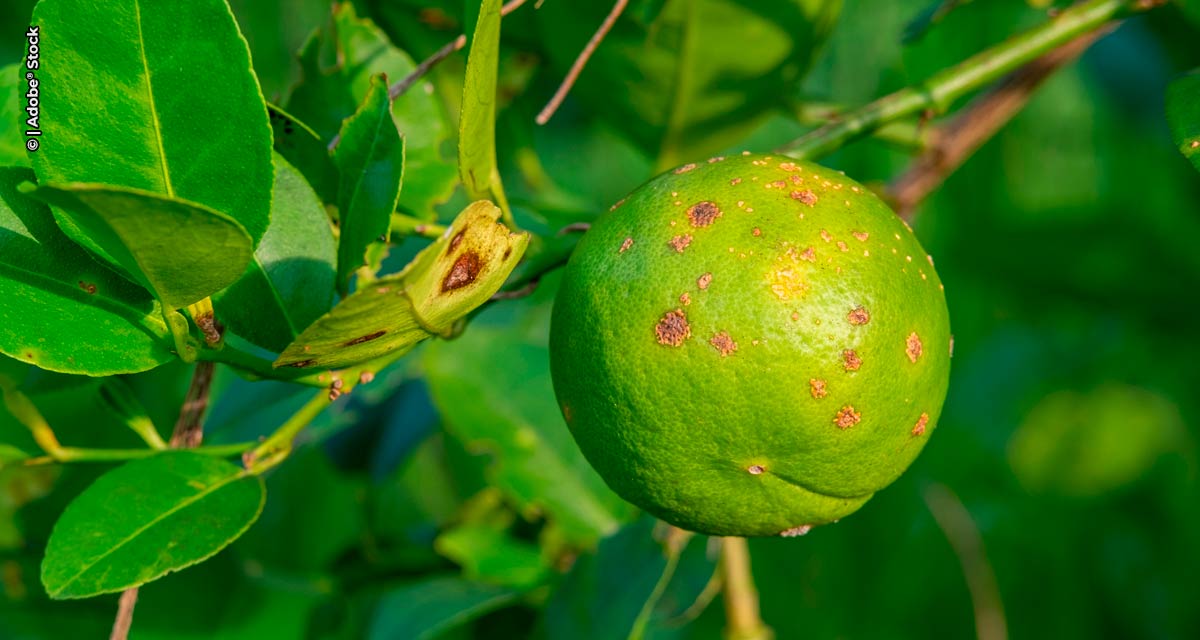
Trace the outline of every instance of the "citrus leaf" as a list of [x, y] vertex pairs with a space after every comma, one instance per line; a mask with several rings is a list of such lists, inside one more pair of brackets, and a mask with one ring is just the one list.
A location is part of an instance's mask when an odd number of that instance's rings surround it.
[[474, 319], [469, 330], [455, 340], [436, 343], [427, 350], [423, 359], [431, 394], [446, 423], [446, 429], [475, 453], [486, 454], [491, 458], [486, 473], [490, 484], [499, 488], [528, 514], [543, 513], [558, 525], [567, 541], [585, 546], [616, 530], [634, 511], [605, 485], [584, 459], [564, 423], [555, 401], [549, 372], [548, 331], [550, 308], [557, 282], [545, 279], [531, 297], [492, 307]]
[[26, 115], [22, 98], [27, 89], [24, 80], [25, 69], [23, 64], [14, 63], [0, 68], [0, 111], [3, 115], [0, 119], [0, 166], [29, 166], [30, 163], [25, 150], [22, 121]]
[[237, 538], [256, 520], [266, 499], [262, 479], [224, 460], [185, 451], [173, 451], [125, 464], [101, 476], [69, 505], [58, 520], [48, 542], [42, 569], [42, 581], [48, 594], [55, 599], [81, 598], [135, 587], [209, 558]]
[[384, 253], [372, 245], [386, 242], [390, 227], [391, 215], [396, 207], [404, 171], [404, 143], [391, 116], [386, 77], [381, 74], [372, 78], [370, 90], [356, 113], [344, 123], [333, 159], [340, 175], [338, 198], [340, 226], [337, 266], [337, 288], [345, 296], [350, 278], [359, 268], [366, 266], [372, 274], [378, 270]]
[[[328, 141], [338, 132], [344, 119], [353, 115], [368, 92], [371, 76], [383, 73], [394, 81], [406, 77], [416, 66], [408, 54], [395, 48], [384, 33], [371, 21], [356, 16], [353, 3], [346, 2], [335, 6], [331, 23], [307, 42], [301, 53], [302, 81], [294, 90], [286, 106], [288, 111], [309, 125], [324, 140]], [[430, 83], [423, 80], [392, 102], [393, 119], [405, 140], [405, 184], [399, 200], [399, 208], [420, 217], [433, 216], [435, 205], [448, 199], [455, 185], [456, 173], [453, 163], [442, 156], [441, 147], [451, 134], [450, 126]], [[330, 68], [325, 65], [324, 55], [329, 54], [339, 62]]]
[[380, 600], [368, 634], [368, 639], [410, 638], [414, 640], [427, 640], [489, 612], [513, 603], [521, 593], [515, 590], [468, 581], [455, 576], [441, 576], [423, 580], [385, 593]]
[[284, 158], [303, 175], [322, 202], [336, 203], [338, 178], [336, 168], [333, 163], [326, 145], [313, 129], [279, 107], [272, 105], [268, 105], [270, 120], [272, 128], [275, 151]]
[[1200, 171], [1200, 69], [1181, 77], [1170, 84], [1167, 91], [1167, 115], [1174, 140], [1185, 157], [1189, 159], [1196, 168]]
[[[118, 0], [98, 4], [87, 0], [45, 0], [37, 4], [32, 20], [47, 36], [40, 42], [42, 60], [54, 60], [37, 71], [45, 92], [44, 108], [56, 116], [42, 119], [41, 147], [33, 159], [41, 182], [78, 182], [116, 184], [192, 201], [236, 219], [256, 244], [268, 227], [272, 175], [270, 130], [265, 104], [250, 64], [248, 50], [225, 0], [196, 0], [180, 4], [166, 0]], [[77, 230], [66, 227], [68, 235], [89, 248], [97, 249]], [[159, 227], [159, 233], [170, 233], [170, 227]]]
[[0, 353], [53, 371], [97, 376], [145, 371], [173, 359], [172, 341], [156, 301], [148, 292], [124, 279], [95, 260], [62, 233], [47, 206], [18, 192], [17, 186], [35, 177], [30, 169], [0, 168], [0, 298], [6, 302], [0, 306]]
[[121, 268], [150, 290], [167, 308], [178, 309], [198, 301], [236, 281], [252, 257], [252, 240], [240, 224], [227, 216], [202, 205], [146, 191], [100, 184], [72, 183], [23, 188], [36, 198], [59, 208], [66, 220], [98, 246]]
[[528, 233], [515, 234], [496, 222], [500, 211], [490, 203], [481, 201], [468, 206], [441, 237], [420, 252], [402, 273], [376, 280], [347, 297], [302, 333], [276, 360], [275, 366], [334, 368], [352, 365], [410, 349], [424, 339], [449, 332], [455, 322], [485, 302], [498, 290], [521, 257], [528, 242]]
[[469, 197], [476, 199], [497, 199], [501, 196], [495, 146], [496, 92], [498, 69], [500, 32], [500, 0], [482, 0], [470, 45], [463, 92], [459, 138], [459, 174]]
[[480, 524], [463, 524], [439, 535], [433, 544], [438, 553], [460, 565], [469, 578], [520, 589], [529, 589], [545, 582], [551, 572], [538, 546], [517, 539], [505, 531], [492, 526]]
[[601, 541], [595, 553], [578, 559], [547, 603], [543, 618], [548, 640], [622, 640], [635, 637], [661, 637], [679, 624], [676, 618], [697, 601], [716, 569], [716, 563], [706, 552], [708, 537], [668, 538], [661, 542], [655, 539], [656, 520], [648, 516], [644, 516]]
[[[664, 168], [703, 158], [743, 139], [792, 93], [840, 14], [841, 0], [667, 0], [664, 6], [650, 10], [633, 6], [615, 23], [571, 91], [577, 102], [615, 125]], [[559, 74], [565, 74], [609, 11], [611, 3], [548, 2], [535, 13], [550, 62]]]
[[280, 156], [275, 155], [276, 168], [271, 223], [245, 271], [237, 281], [213, 297], [218, 316], [235, 333], [264, 348], [279, 352], [314, 321], [330, 309], [332, 301], [335, 269], [336, 251], [329, 220], [316, 195], [296, 169]]

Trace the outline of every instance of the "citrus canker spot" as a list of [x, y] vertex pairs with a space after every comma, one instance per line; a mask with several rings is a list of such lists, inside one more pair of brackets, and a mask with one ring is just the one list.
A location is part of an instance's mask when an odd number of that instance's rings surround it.
[[680, 308], [667, 313], [660, 319], [655, 328], [658, 343], [675, 347], [681, 346], [685, 340], [691, 336], [691, 330], [684, 313]]
[[633, 245], [633, 241], [632, 237], [626, 237], [619, 248], [618, 253], [623, 253], [629, 249]]
[[688, 218], [692, 226], [697, 228], [706, 227], [712, 224], [716, 219], [722, 215], [722, 211], [714, 203], [707, 201], [701, 201], [688, 208], [687, 213]]
[[448, 245], [445, 255], [448, 256], [453, 254], [460, 244], [467, 230], [468, 229], [465, 227], [452, 237]]
[[[857, 231], [850, 234], [855, 238], [861, 242], [866, 242], [870, 236], [868, 232]], [[849, 203], [849, 201], [846, 202]]]
[[850, 324], [858, 326], [867, 324], [870, 320], [870, 316], [868, 311], [864, 307], [860, 305], [851, 310], [847, 316], [847, 319]]
[[811, 189], [806, 189], [804, 190], [797, 190], [790, 193], [791, 198], [811, 207], [815, 207], [818, 201], [817, 195]]
[[927, 424], [929, 420], [929, 416], [928, 413], [922, 413], [912, 429], [910, 433], [914, 436], [920, 436], [925, 433]]
[[679, 301], [684, 305], [690, 305], [691, 301], [691, 297], [690, 297], [689, 293], [685, 292], [680, 295]]
[[793, 537], [804, 536], [812, 529], [812, 525], [808, 525], [806, 524], [784, 530], [778, 534], [782, 537]]
[[738, 345], [727, 332], [722, 331], [717, 333], [711, 338], [710, 343], [719, 352], [722, 357], [726, 357], [737, 351]]
[[87, 282], [81, 280], [78, 284], [79, 284], [80, 288], [89, 294], [93, 295], [97, 292], [97, 288], [95, 284]]
[[348, 341], [342, 344], [343, 347], [348, 347], [378, 339], [388, 332], [385, 330], [380, 330]]
[[861, 418], [860, 412], [856, 412], [853, 406], [849, 405], [845, 405], [839, 410], [834, 419], [834, 424], [844, 430], [849, 428], [860, 422]]
[[819, 379], [810, 379], [809, 383], [810, 385], [810, 393], [814, 399], [819, 399], [827, 396], [826, 381]]
[[677, 175], [685, 173], [691, 171], [698, 166], [694, 163], [689, 163], [679, 167], [674, 170], [674, 173]]
[[844, 369], [847, 371], [857, 371], [861, 366], [862, 362], [861, 358], [857, 355], [855, 350], [843, 350], [843, 357]]
[[691, 244], [692, 238], [693, 237], [689, 234], [682, 235], [673, 237], [668, 243], [676, 252], [681, 253]]
[[747, 468], [747, 472], [753, 475], [760, 475], [765, 472], [765, 468], [760, 465], [751, 465]]
[[713, 277], [711, 273], [705, 273], [698, 278], [697, 283], [698, 288], [706, 291], [712, 281]]
[[444, 293], [472, 284], [478, 276], [481, 269], [481, 259], [475, 251], [467, 251], [458, 257], [449, 271], [443, 279], [441, 290]]
[[912, 332], [906, 339], [906, 353], [909, 359], [912, 363], [916, 363], [921, 354], [923, 349], [921, 340], [916, 332]]

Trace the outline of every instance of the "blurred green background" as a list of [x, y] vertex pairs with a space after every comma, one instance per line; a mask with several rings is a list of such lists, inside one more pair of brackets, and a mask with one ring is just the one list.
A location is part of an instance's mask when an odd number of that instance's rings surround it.
[[[1171, 78], [1200, 64], [1200, 25], [1170, 5], [1128, 22], [1046, 83], [1024, 110], [920, 207], [913, 225], [944, 280], [956, 339], [950, 392], [938, 432], [911, 470], [852, 517], [799, 538], [750, 541], [763, 615], [780, 638], [824, 638], [1014, 638], [1200, 638], [1200, 529], [1197, 437], [1200, 433], [1200, 177], [1172, 145], [1164, 115], [1163, 93]], [[529, 298], [492, 305], [457, 340], [425, 346], [321, 417], [302, 437], [304, 446], [269, 478], [267, 511], [247, 535], [213, 560], [143, 587], [132, 638], [211, 638], [624, 638], [664, 567], [653, 525], [607, 491], [576, 450], [554, 404], [547, 366], [547, 326], [556, 279], [551, 277]], [[550, 238], [558, 227], [593, 216], [655, 173], [656, 130], [620, 126], [583, 87], [545, 128], [532, 119], [562, 77], [561, 58], [531, 5], [514, 13], [504, 26], [498, 145], [506, 184], [523, 225]], [[907, 45], [906, 26], [930, 8], [928, 0], [849, 0], [792, 99], [856, 105], [916, 81], [1045, 18], [1048, 2], [966, 1]], [[37, 580], [41, 551], [57, 514], [104, 467], [78, 466], [0, 471], [0, 638], [104, 638], [112, 622], [116, 597], [65, 603], [47, 601]], [[268, 100], [284, 104], [300, 73], [293, 54], [328, 17], [328, 1], [232, 0]], [[647, 628], [647, 638], [719, 638], [724, 621], [719, 599], [704, 608], [714, 564], [710, 543], [698, 537], [688, 544]], [[135, 446], [133, 436], [99, 403], [98, 381], [32, 372], [24, 386], [64, 440], [82, 446]], [[276, 383], [250, 383], [220, 369], [207, 424], [209, 443], [240, 441], [270, 432], [307, 399], [308, 391]], [[462, 31], [462, 2], [361, 0], [356, 10], [375, 21], [395, 46], [420, 60]], [[884, 183], [904, 170], [912, 153], [867, 139], [824, 160], [864, 183]], [[170, 366], [126, 378], [160, 427], [172, 425], [190, 375], [189, 366]], [[770, 150], [807, 129], [782, 111], [720, 132], [734, 149]], [[20, 60], [31, 2], [20, 0], [0, 8], [0, 65]], [[464, 56], [449, 58], [431, 78], [448, 123], [456, 118]], [[0, 442], [25, 442], [25, 430], [0, 409]], [[411, 239], [392, 253], [398, 266], [422, 244]], [[566, 0], [547, 0], [542, 10], [562, 16]], [[629, 19], [662, 2], [634, 2]], [[457, 192], [441, 212], [455, 211], [465, 197]], [[606, 2], [579, 12], [603, 15]], [[586, 34], [597, 21], [581, 15]]]

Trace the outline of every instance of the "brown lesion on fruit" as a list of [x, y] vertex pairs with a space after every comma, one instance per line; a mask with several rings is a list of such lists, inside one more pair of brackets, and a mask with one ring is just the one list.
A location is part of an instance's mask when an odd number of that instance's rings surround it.
[[676, 252], [681, 253], [689, 246], [692, 240], [692, 236], [689, 234], [683, 234], [672, 238], [668, 243]]
[[482, 265], [479, 255], [473, 251], [466, 251], [457, 258], [451, 268], [444, 277], [441, 288], [443, 294], [466, 286], [474, 282], [480, 273]]
[[690, 171], [696, 168], [697, 165], [694, 163], [689, 163], [679, 167], [674, 170], [675, 175], [682, 174]]
[[97, 288], [95, 284], [81, 280], [78, 283], [80, 288], [90, 295], [96, 294]]
[[743, 178], [737, 177], [739, 178], [734, 178], [730, 180], [730, 184], [731, 186], [735, 186], [741, 183], [742, 179]]
[[753, 236], [757, 237], [761, 236], [761, 229], [756, 227], [757, 228], [753, 228], [752, 233]]
[[914, 436], [920, 436], [924, 434], [929, 420], [929, 415], [926, 413], [922, 413], [912, 429], [910, 433]]
[[848, 246], [845, 242], [841, 241], [837, 241], [836, 245], [839, 250], [843, 252], [847, 252], [849, 250]]
[[912, 332], [906, 339], [906, 353], [909, 359], [912, 363], [916, 363], [921, 355], [923, 348], [921, 340], [916, 332]]
[[345, 342], [340, 346], [348, 347], [375, 340], [385, 335], [388, 332], [385, 330], [380, 330]]
[[722, 357], [726, 357], [737, 351], [738, 345], [727, 332], [722, 331], [716, 333], [710, 340], [710, 344], [719, 352]]
[[869, 232], [857, 231], [851, 234], [853, 237], [861, 242], [866, 242], [869, 237]]
[[832, 241], [832, 236], [826, 229], [820, 229], [820, 236], [822, 240], [828, 243]]
[[609, 211], [614, 211], [620, 207], [626, 202], [626, 198], [622, 198], [619, 200], [610, 207]]
[[809, 285], [804, 280], [802, 274], [795, 269], [785, 267], [771, 272], [768, 276], [769, 289], [782, 301], [786, 301], [802, 297], [809, 291]]
[[806, 261], [815, 263], [815, 252], [814, 247], [810, 246], [803, 251], [799, 254], [799, 258]]
[[811, 189], [806, 189], [804, 190], [795, 190], [790, 193], [791, 198], [811, 207], [815, 206], [819, 200], [817, 196]]
[[844, 370], [847, 371], [856, 371], [860, 369], [863, 360], [857, 355], [856, 350], [848, 349], [842, 351]]
[[847, 319], [850, 324], [858, 326], [868, 324], [870, 321], [870, 314], [863, 306], [859, 305], [849, 312], [847, 316]]
[[794, 172], [798, 169], [797, 165], [792, 162], [782, 162], [779, 166], [780, 169], [787, 172]]
[[717, 205], [709, 201], [701, 201], [688, 208], [687, 212], [687, 216], [692, 226], [699, 228], [706, 227], [712, 224], [716, 219], [722, 215], [722, 212]]
[[861, 421], [861, 414], [855, 411], [852, 405], [844, 405], [837, 413], [833, 421], [836, 426], [844, 430], [849, 428], [855, 425]]
[[706, 290], [712, 282], [713, 277], [712, 273], [705, 273], [698, 278], [697, 283], [698, 288], [702, 290]]
[[623, 253], [629, 249], [633, 245], [633, 241], [632, 237], [626, 237], [619, 248], [618, 253]]
[[812, 525], [806, 524], [787, 529], [778, 533], [782, 537], [793, 537], [804, 536], [812, 529]]
[[691, 304], [691, 298], [689, 293], [685, 292], [681, 294], [679, 299], [682, 304], [686, 306]]
[[753, 475], [760, 475], [765, 472], [765, 467], [761, 465], [755, 464], [747, 467], [747, 472]]
[[655, 328], [658, 343], [669, 346], [677, 347], [682, 345], [684, 341], [691, 336], [690, 326], [682, 309], [676, 309], [667, 313], [660, 319]]
[[810, 379], [809, 383], [810, 385], [810, 393], [814, 399], [820, 399], [826, 397], [827, 394], [826, 381], [821, 379]]

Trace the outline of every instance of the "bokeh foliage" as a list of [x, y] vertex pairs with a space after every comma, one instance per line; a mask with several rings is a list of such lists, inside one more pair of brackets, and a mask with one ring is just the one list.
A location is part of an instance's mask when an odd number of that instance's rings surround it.
[[[976, 633], [970, 581], [954, 549], [977, 531], [999, 591], [984, 607], [1001, 611], [1014, 638], [1192, 638], [1200, 634], [1194, 582], [1200, 564], [1199, 395], [1200, 178], [1173, 140], [1165, 101], [1171, 81], [1200, 64], [1200, 13], [1192, 1], [1130, 20], [1042, 87], [1025, 109], [922, 206], [913, 225], [945, 283], [956, 343], [950, 393], [938, 433], [910, 471], [853, 517], [800, 538], [751, 541], [763, 616], [781, 638], [959, 638]], [[457, 340], [423, 345], [315, 421], [290, 459], [266, 478], [268, 504], [247, 534], [211, 560], [143, 587], [133, 635], [140, 638], [471, 637], [624, 638], [641, 614], [647, 637], [717, 639], [724, 624], [721, 606], [698, 607], [714, 569], [707, 539], [672, 540], [610, 493], [581, 457], [555, 410], [547, 368], [546, 324], [556, 282], [552, 275], [529, 297], [490, 305]], [[532, 122], [580, 44], [571, 34], [591, 32], [600, 9], [576, 16], [565, 0], [547, 0], [542, 14], [526, 6], [502, 22], [496, 160], [519, 224], [536, 234], [531, 246], [554, 244], [559, 227], [595, 216], [661, 167], [666, 125], [608, 105], [631, 97], [590, 88], [586, 82], [624, 76], [621, 64], [598, 56], [574, 96], [545, 128]], [[332, 13], [327, 0], [231, 1], [267, 100], [291, 111], [327, 141], [362, 100], [373, 73], [401, 74], [472, 24], [477, 3], [434, 0], [358, 0]], [[703, 153], [772, 148], [806, 130], [788, 110], [805, 101], [854, 105], [903, 87], [1045, 18], [1045, 2], [959, 2], [921, 32], [908, 28], [931, 0], [847, 1], [824, 47], [795, 61], [795, 80], [707, 140], [687, 129]], [[39, 583], [39, 565], [54, 521], [106, 465], [0, 469], [0, 638], [102, 637], [111, 626], [116, 597], [52, 603]], [[392, 114], [414, 126], [399, 209], [416, 218], [446, 223], [469, 201], [461, 189], [451, 193], [465, 54], [445, 61]], [[0, 358], [0, 373], [17, 381], [63, 438], [79, 446], [126, 448], [139, 444], [92, 378], [51, 374]], [[308, 392], [279, 382], [249, 382], [221, 368], [214, 385], [207, 442], [239, 442], [266, 435], [302, 405]], [[123, 378], [151, 420], [164, 431], [175, 421], [191, 368], [173, 363]], [[907, 166], [910, 152], [866, 139], [825, 160], [865, 183], [888, 181]], [[14, 2], [0, 11], [0, 64], [17, 63], [32, 2]], [[34, 451], [27, 430], [0, 409], [0, 467], [9, 450]], [[625, 35], [685, 1], [632, 1]], [[8, 125], [0, 125], [3, 164], [28, 164]], [[424, 245], [409, 237], [387, 259], [400, 265]], [[696, 4], [764, 7], [771, 2], [697, 0]], [[666, 586], [647, 610], [646, 600], [660, 581]], [[296, 164], [325, 201], [311, 170]], [[320, 249], [326, 279], [333, 258]], [[799, 45], [813, 34], [788, 31]]]

